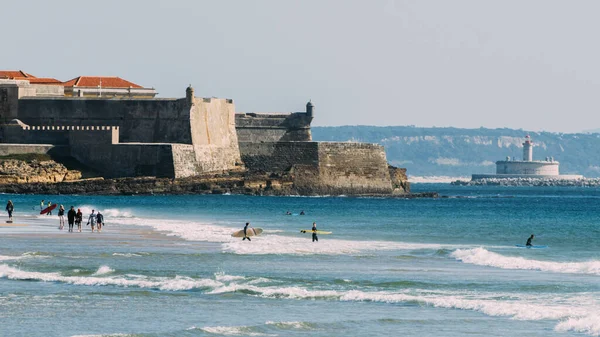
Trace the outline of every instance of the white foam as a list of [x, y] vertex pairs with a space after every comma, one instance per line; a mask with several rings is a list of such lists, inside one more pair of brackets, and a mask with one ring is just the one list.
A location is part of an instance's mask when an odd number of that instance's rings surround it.
[[600, 336], [600, 314], [596, 313], [583, 317], [573, 318], [569, 318], [566, 320], [561, 322], [555, 326], [555, 330], [560, 332], [575, 331], [573, 332], [584, 333], [593, 336]]
[[93, 275], [99, 276], [97, 275], [104, 275], [109, 274], [115, 271], [108, 266], [104, 265], [102, 265]]
[[0, 261], [4, 261], [19, 260], [24, 258], [24, 256], [8, 256], [0, 255]]
[[534, 260], [526, 259], [522, 257], [510, 257], [489, 251], [480, 247], [472, 249], [458, 249], [449, 255], [460, 261], [471, 264], [494, 267], [505, 269], [537, 270], [560, 273], [588, 274], [593, 275], [600, 275], [600, 261], [596, 260], [581, 262], [557, 262]]
[[140, 278], [127, 278], [123, 276], [106, 277], [90, 276], [63, 276], [59, 273], [30, 272], [11, 267], [5, 264], [0, 264], [0, 278], [6, 278], [16, 280], [34, 280], [48, 282], [59, 282], [76, 285], [95, 286], [112, 286], [131, 287], [148, 288], [169, 291], [176, 291], [217, 287], [223, 284], [218, 281], [210, 279], [194, 279], [189, 277], [177, 276], [173, 278], [160, 277], [156, 277], [144, 279]]
[[111, 255], [115, 256], [132, 257], [141, 257], [142, 255], [143, 254], [131, 253], [114, 253]]
[[465, 177], [460, 177], [440, 176], [409, 176], [409, 181], [412, 183], [450, 183], [459, 180], [470, 180], [470, 176], [469, 178]]
[[386, 241], [365, 241], [333, 239], [331, 235], [316, 243], [312, 243], [310, 234], [282, 235], [266, 232], [259, 236], [252, 237], [252, 241], [244, 241], [239, 238], [230, 237], [232, 233], [242, 228], [240, 227], [229, 227], [189, 221], [153, 219], [129, 218], [131, 219], [115, 219], [116, 223], [128, 225], [150, 226], [159, 231], [191, 241], [199, 241], [221, 243], [223, 251], [238, 254], [294, 254], [298, 255], [321, 254], [335, 255], [350, 254], [357, 254], [363, 252], [389, 250], [441, 249], [445, 248], [450, 249], [467, 246], [413, 243]]
[[249, 327], [243, 326], [216, 326], [212, 327], [204, 327], [199, 329], [212, 334], [217, 334], [229, 336], [237, 335], [250, 336], [277, 336], [275, 335], [271, 335], [263, 333], [249, 331]]
[[311, 325], [309, 323], [305, 322], [296, 321], [292, 321], [286, 322], [288, 321], [276, 322], [272, 321], [268, 321], [264, 323], [267, 325], [272, 325], [276, 326], [280, 328], [291, 329], [311, 329]]

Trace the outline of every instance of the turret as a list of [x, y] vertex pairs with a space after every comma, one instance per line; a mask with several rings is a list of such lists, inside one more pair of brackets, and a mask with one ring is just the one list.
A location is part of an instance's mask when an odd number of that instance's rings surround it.
[[523, 161], [533, 161], [532, 154], [533, 143], [529, 135], [527, 135], [526, 138], [525, 142], [521, 145], [523, 145]]
[[187, 102], [191, 105], [193, 105], [194, 95], [194, 90], [190, 84], [187, 88], [186, 91], [186, 98]]
[[313, 117], [313, 112], [314, 106], [310, 100], [309, 101], [306, 105], [306, 112], [307, 116], [312, 117]]

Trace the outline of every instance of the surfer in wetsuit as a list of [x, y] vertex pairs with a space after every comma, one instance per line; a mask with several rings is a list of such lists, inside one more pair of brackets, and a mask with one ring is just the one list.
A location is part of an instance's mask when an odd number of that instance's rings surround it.
[[313, 222], [312, 229], [312, 242], [318, 241], [317, 231], [316, 222]]
[[534, 237], [533, 233], [527, 240], [526, 245], [527, 247], [531, 247], [532, 245], [532, 240]]
[[251, 241], [250, 237], [247, 236], [247, 231], [250, 224], [248, 221], [245, 225], [244, 230], [243, 228], [244, 232], [244, 236], [243, 240], [249, 239], [247, 240], [250, 241]]

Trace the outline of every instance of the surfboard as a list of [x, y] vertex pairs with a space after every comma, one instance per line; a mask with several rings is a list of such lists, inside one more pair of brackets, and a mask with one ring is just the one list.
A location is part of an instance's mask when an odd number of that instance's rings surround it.
[[[249, 228], [248, 227], [247, 234], [248, 237], [260, 235], [263, 231], [263, 229], [261, 228], [251, 228], [253, 227]], [[234, 237], [243, 238], [244, 236], [244, 231], [243, 229], [233, 233], [231, 236]]]
[[528, 246], [520, 244], [518, 244], [514, 246], [521, 248], [538, 249], [544, 249], [549, 247], [545, 245], [538, 245]]
[[52, 205], [46, 208], [41, 211], [40, 210], [40, 214], [45, 214], [53, 210], [57, 207], [57, 204], [52, 204]]
[[[332, 232], [330, 231], [325, 231], [317, 230], [316, 232], [317, 234], [321, 234], [325, 235], [328, 234], [332, 234]], [[308, 233], [312, 234], [313, 231], [311, 230], [300, 230], [301, 233]]]

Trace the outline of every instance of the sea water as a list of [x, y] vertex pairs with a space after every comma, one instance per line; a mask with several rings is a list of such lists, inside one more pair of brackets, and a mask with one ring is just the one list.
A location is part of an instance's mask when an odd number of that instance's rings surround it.
[[[15, 203], [14, 223], [28, 225], [15, 227], [0, 226], [0, 335], [5, 336], [463, 336], [468, 335], [499, 336], [600, 336], [600, 188], [453, 187], [448, 185], [414, 184], [414, 190], [439, 190], [444, 199], [410, 199], [334, 197], [261, 197], [225, 195], [195, 196], [87, 196], [3, 195]], [[102, 233], [92, 233], [84, 220], [82, 233], [58, 230], [58, 215], [38, 215], [41, 198], [81, 209], [87, 215], [92, 209], [101, 210], [107, 223]], [[245, 222], [264, 229], [264, 233], [248, 242], [229, 235], [242, 228]], [[319, 230], [334, 232], [313, 243], [310, 234], [299, 233], [301, 229], [309, 229], [315, 220]], [[549, 246], [545, 249], [518, 248], [531, 234], [535, 234], [534, 244]]]

